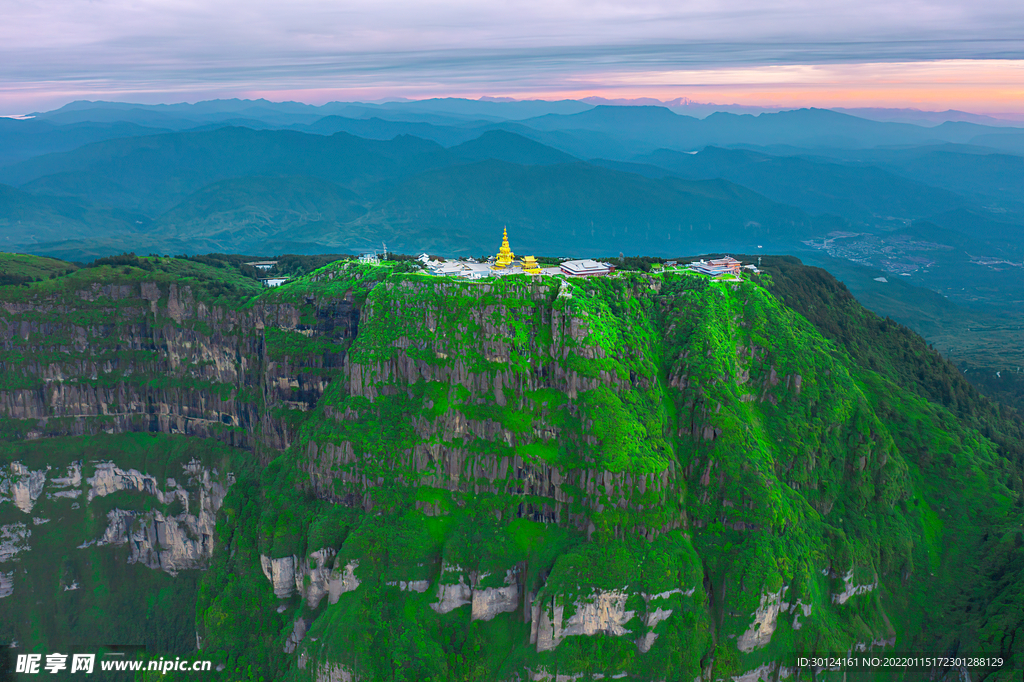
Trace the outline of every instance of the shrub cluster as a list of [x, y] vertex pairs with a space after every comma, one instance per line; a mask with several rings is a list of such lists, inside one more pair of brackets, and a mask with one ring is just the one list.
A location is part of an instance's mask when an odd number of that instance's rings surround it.
[[27, 286], [29, 283], [42, 281], [40, 278], [23, 275], [7, 274], [0, 274], [0, 286], [15, 285]]
[[128, 252], [117, 255], [99, 258], [84, 266], [88, 268], [100, 267], [105, 265], [116, 266], [126, 266], [137, 267], [149, 271], [154, 270], [154, 264], [150, 261], [140, 258], [133, 252]]

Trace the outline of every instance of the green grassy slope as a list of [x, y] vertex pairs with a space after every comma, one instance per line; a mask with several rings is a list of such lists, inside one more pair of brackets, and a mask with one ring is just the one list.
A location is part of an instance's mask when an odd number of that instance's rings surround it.
[[0, 277], [5, 284], [21, 283], [36, 280], [48, 279], [75, 271], [76, 266], [65, 261], [27, 254], [13, 253], [0, 253]]
[[823, 270], [802, 266], [796, 258], [767, 258], [763, 264], [772, 277], [773, 290], [784, 301], [812, 321], [822, 334], [847, 350], [860, 366], [879, 372], [889, 380], [914, 392], [927, 401], [945, 406], [964, 423], [999, 443], [1005, 453], [1020, 466], [1024, 466], [1024, 429], [1015, 413], [983, 398], [957, 368], [907, 327], [880, 317], [863, 308], [844, 286]]

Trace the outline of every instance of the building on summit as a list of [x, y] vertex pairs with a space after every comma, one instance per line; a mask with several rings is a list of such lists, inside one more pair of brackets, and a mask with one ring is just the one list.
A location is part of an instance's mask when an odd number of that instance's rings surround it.
[[479, 279], [493, 274], [489, 265], [479, 263], [472, 259], [456, 260], [445, 261], [428, 259], [426, 266], [429, 273], [435, 276], [458, 277], [469, 279]]
[[542, 267], [535, 256], [530, 255], [517, 260], [510, 246], [506, 227], [503, 231], [502, 243], [496, 256], [490, 256], [482, 263], [472, 258], [466, 258], [449, 261], [434, 260], [424, 253], [418, 258], [432, 275], [476, 279], [487, 277], [520, 274], [539, 275], [543, 274], [552, 275], [565, 274], [577, 276], [602, 275], [608, 274], [614, 269], [606, 264], [592, 261], [571, 261], [562, 264], [561, 268], [551, 267]]
[[521, 272], [529, 274], [541, 274], [542, 271], [534, 256], [526, 256], [521, 261], [517, 261], [510, 247], [507, 232], [507, 227], [503, 231], [503, 237], [501, 246], [498, 253], [495, 257], [488, 258], [488, 262], [492, 270], [503, 270], [510, 274], [513, 274]]
[[599, 262], [588, 259], [582, 260], [570, 260], [561, 263], [560, 268], [563, 274], [571, 276], [600, 276], [610, 274], [615, 268], [606, 263]]
[[727, 274], [740, 275], [741, 262], [729, 256], [725, 257], [706, 261], [702, 260], [697, 262], [693, 262], [688, 265], [689, 269], [695, 272], [712, 276]]
[[260, 270], [269, 270], [276, 266], [277, 261], [254, 261], [245, 263], [245, 265], [248, 265]]
[[430, 264], [430, 269], [434, 275], [443, 276], [457, 276], [462, 275], [465, 269], [462, 263], [455, 261], [435, 261]]
[[511, 250], [509, 245], [507, 233], [507, 227], [503, 231], [503, 240], [495, 261], [492, 267], [494, 269], [503, 269], [512, 265], [514, 258], [514, 254]]

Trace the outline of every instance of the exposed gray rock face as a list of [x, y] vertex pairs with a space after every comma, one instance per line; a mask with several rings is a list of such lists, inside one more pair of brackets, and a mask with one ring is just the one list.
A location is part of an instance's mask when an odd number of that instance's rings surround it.
[[637, 646], [641, 653], [649, 652], [659, 635], [653, 631], [657, 624], [666, 619], [672, 614], [672, 609], [662, 609], [657, 607], [652, 611], [649, 610], [644, 619], [644, 624], [649, 630], [637, 640]]
[[894, 635], [885, 639], [879, 638], [875, 638], [868, 642], [861, 641], [856, 643], [853, 648], [855, 652], [865, 652], [873, 649], [894, 646], [896, 642], [896, 638]]
[[414, 581], [396, 581], [386, 583], [390, 586], [395, 586], [399, 587], [400, 591], [410, 591], [420, 593], [424, 593], [430, 586], [430, 580], [416, 580]]
[[[752, 615], [754, 620], [749, 629], [738, 638], [737, 645], [740, 651], [747, 653], [767, 645], [778, 626], [778, 619], [781, 614], [788, 613], [795, 614], [792, 623], [793, 629], [798, 630], [804, 625], [800, 620], [801, 616], [808, 618], [812, 612], [812, 605], [803, 603], [798, 599], [788, 603], [784, 595], [790, 587], [784, 585], [778, 593], [766, 593], [761, 596], [759, 606]], [[851, 593], [857, 594], [874, 589], [874, 586], [856, 586]], [[844, 603], [836, 599], [836, 595], [833, 595], [833, 602]], [[846, 577], [852, 579], [852, 570]], [[849, 590], [849, 579], [846, 584]], [[859, 588], [863, 592], [856, 592]]]
[[[552, 673], [542, 667], [538, 669], [529, 671], [529, 680], [532, 682], [576, 682], [584, 677], [583, 673], [578, 673], [573, 675], [558, 673]], [[594, 679], [603, 679], [603, 675], [597, 673], [592, 675]]]
[[[443, 562], [438, 587], [437, 602], [431, 604], [431, 608], [436, 612], [442, 615], [462, 606], [472, 604], [472, 587], [466, 583], [465, 576], [461, 567]], [[449, 582], [457, 576], [458, 582], [454, 583]]]
[[588, 598], [574, 603], [575, 611], [563, 624], [564, 606], [555, 600], [551, 607], [550, 611], [539, 604], [535, 605], [539, 618], [535, 619], [536, 627], [536, 640], [538, 651], [553, 650], [566, 636], [579, 635], [591, 635], [602, 633], [617, 636], [631, 634], [624, 625], [636, 615], [635, 611], [625, 609], [629, 596], [626, 592], [617, 590], [602, 591], [597, 589]]
[[174, 517], [167, 517], [158, 511], [143, 513], [115, 509], [108, 512], [108, 527], [97, 545], [130, 543], [129, 563], [141, 563], [151, 568], [162, 570], [174, 575], [181, 570], [202, 568], [213, 553], [213, 524], [194, 516], [184, 513]]
[[296, 557], [292, 556], [271, 559], [261, 554], [261, 567], [264, 574], [272, 584], [275, 596], [282, 599], [290, 597], [295, 592], [295, 569]]
[[627, 634], [626, 623], [635, 616], [637, 612], [625, 609], [629, 595], [623, 591], [613, 590], [611, 591], [598, 591], [592, 594], [592, 600], [577, 605], [576, 610], [565, 625], [562, 633], [562, 637], [580, 634], [591, 635], [602, 633], [618, 636]]
[[471, 620], [490, 620], [500, 613], [513, 612], [518, 608], [520, 593], [516, 571], [510, 568], [506, 573], [505, 586], [496, 588], [473, 588], [472, 596]]
[[[28, 540], [32, 533], [25, 523], [16, 523], [0, 526], [0, 564], [17, 561], [18, 554], [29, 549]], [[0, 598], [11, 596], [14, 592], [14, 570], [0, 572]]]
[[801, 612], [795, 615], [793, 619], [792, 626], [794, 630], [798, 630], [804, 625], [800, 620], [801, 615], [806, 618], [810, 616], [812, 612], [812, 604], [804, 604], [798, 599], [790, 605], [789, 610], [792, 614], [799, 610]]
[[541, 603], [535, 603], [532, 607], [531, 642], [536, 644], [538, 652], [552, 650], [562, 641], [562, 619], [564, 611], [564, 606], [554, 601], [551, 605], [550, 613]]
[[657, 639], [658, 635], [652, 631], [647, 633], [646, 633], [637, 639], [638, 650], [642, 653], [648, 653]]
[[297, 592], [303, 596], [310, 608], [316, 608], [324, 596], [329, 596], [329, 603], [335, 604], [342, 594], [356, 589], [361, 582], [353, 575], [359, 560], [352, 561], [343, 567], [330, 567], [337, 550], [329, 548], [323, 548], [311, 553], [306, 559], [295, 556], [272, 558], [262, 555], [260, 559], [263, 572], [272, 585], [276, 597], [283, 599], [290, 597]]
[[679, 588], [656, 594], [634, 593], [644, 599], [646, 606], [642, 614], [626, 608], [626, 604], [632, 594], [621, 590], [596, 590], [587, 597], [574, 601], [572, 615], [565, 619], [566, 604], [555, 597], [533, 603], [531, 607], [531, 644], [536, 644], [538, 651], [554, 650], [567, 636], [605, 634], [615, 636], [628, 636], [638, 634], [626, 627], [629, 622], [639, 615], [645, 632], [636, 639], [637, 647], [643, 654], [650, 650], [658, 636], [653, 630], [657, 625], [671, 616], [674, 609], [666, 608], [663, 601], [676, 594], [692, 597], [696, 588], [685, 590]]
[[[304, 592], [304, 597], [310, 609], [315, 609], [323, 598], [329, 593], [331, 573], [331, 564], [337, 551], [330, 548], [323, 548], [310, 554], [308, 558], [302, 562], [301, 570], [296, 572], [296, 587], [300, 592]], [[310, 578], [307, 587], [305, 577]]]
[[[76, 498], [82, 494], [81, 462], [75, 462], [68, 466], [64, 476], [47, 478], [48, 473], [53, 470], [51, 466], [38, 470], [31, 470], [21, 462], [14, 462], [0, 472], [0, 503], [11, 502], [25, 514], [30, 514], [44, 491], [48, 499], [65, 497]], [[45, 523], [44, 519], [37, 523]]]
[[[213, 553], [216, 515], [228, 491], [196, 459], [183, 466], [184, 479], [198, 494], [198, 503], [190, 504], [188, 489], [179, 485], [175, 479], [168, 479], [169, 490], [163, 491], [156, 486], [156, 479], [135, 470], [123, 471], [111, 462], [102, 462], [97, 467], [96, 474], [86, 481], [91, 486], [86, 500], [124, 490], [139, 490], [153, 495], [163, 504], [179, 499], [186, 510], [174, 516], [165, 516], [161, 511], [138, 512], [113, 509], [108, 514], [108, 526], [97, 545], [130, 543], [129, 563], [141, 563], [151, 568], [162, 570], [174, 575], [181, 570], [204, 568]], [[233, 482], [233, 477], [229, 474], [226, 481], [229, 487]]]
[[432, 604], [431, 607], [434, 611], [440, 614], [445, 614], [455, 609], [463, 606], [472, 604], [472, 588], [464, 582], [464, 578], [460, 575], [458, 583], [452, 584], [438, 584], [438, 601]]
[[[80, 488], [82, 484], [82, 463], [79, 461], [69, 465], [65, 476], [50, 479], [50, 487], [59, 489], [66, 488]], [[57, 497], [66, 497], [70, 495], [63, 495], [58, 492], [53, 495]], [[82, 493], [76, 490], [73, 496], [76, 497]]]
[[[133, 490], [150, 494], [155, 496], [161, 504], [167, 504], [177, 493], [176, 489], [168, 494], [161, 491], [156, 478], [133, 469], [127, 471], [120, 469], [113, 461], [105, 461], [96, 463], [94, 475], [85, 481], [90, 487], [87, 497], [87, 501], [124, 490]], [[187, 503], [187, 492], [185, 492], [186, 499]]]
[[131, 531], [132, 523], [137, 513], [135, 512], [118, 509], [113, 509], [107, 514], [108, 523], [103, 535], [95, 543], [91, 543], [99, 546], [111, 544], [124, 544], [131, 539]]
[[783, 666], [780, 667], [778, 662], [770, 662], [762, 665], [741, 675], [731, 677], [734, 682], [771, 682], [777, 679], [784, 679], [793, 675], [794, 669]]
[[[489, 574], [479, 575], [474, 572], [467, 576], [460, 566], [443, 563], [439, 582], [437, 588], [437, 601], [430, 606], [437, 613], [444, 614], [463, 606], [471, 605], [471, 620], [490, 620], [500, 613], [515, 611], [519, 607], [521, 590], [518, 581], [518, 569], [513, 568], [506, 571], [504, 586], [484, 588], [479, 584]], [[409, 589], [421, 592], [429, 585], [428, 581], [412, 581], [407, 584]], [[417, 589], [422, 584], [424, 589]]]
[[[101, 324], [82, 326], [60, 313], [52, 296], [30, 303], [3, 303], [0, 336], [8, 345], [15, 334], [52, 360], [23, 366], [40, 387], [0, 390], [0, 415], [37, 422], [27, 437], [148, 431], [185, 434], [214, 439], [239, 447], [251, 448], [258, 439], [273, 448], [286, 449], [293, 435], [284, 417], [274, 417], [269, 410], [278, 405], [308, 410], [318, 400], [328, 382], [319, 370], [341, 361], [335, 357], [311, 358], [308, 365], [266, 359], [263, 329], [268, 326], [299, 331], [300, 311], [291, 304], [257, 304], [242, 310], [208, 305], [185, 284], [144, 282], [139, 285], [99, 284], [76, 291], [83, 309], [104, 313], [116, 304], [119, 319], [133, 321], [127, 325]], [[352, 338], [360, 313], [350, 298], [330, 304], [329, 334], [333, 339]], [[130, 381], [93, 385], [83, 379], [122, 373], [126, 375], [183, 377], [186, 385], [166, 387]], [[153, 352], [112, 363], [101, 357], [113, 340], [123, 347]], [[261, 391], [267, 397], [266, 410], [250, 398]], [[230, 395], [222, 395], [217, 384], [236, 388]], [[297, 397], [290, 388], [298, 382], [303, 386]], [[227, 432], [219, 427], [226, 424], [239, 428]], [[38, 313], [48, 312], [49, 320], [39, 320]], [[201, 323], [202, 331], [189, 321]]]
[[30, 470], [22, 462], [12, 462], [9, 466], [6, 475], [0, 474], [0, 502], [11, 501], [24, 513], [31, 513], [32, 509], [43, 490], [46, 480], [46, 473], [50, 468], [42, 470]]
[[762, 594], [758, 608], [753, 615], [754, 621], [748, 630], [743, 633], [737, 641], [737, 646], [743, 653], [748, 653], [769, 643], [772, 635], [777, 627], [778, 614], [784, 609], [782, 598], [787, 588], [783, 587], [779, 592]]
[[307, 622], [302, 618], [295, 620], [292, 633], [287, 637], [283, 651], [288, 655], [294, 652], [299, 644], [305, 636], [308, 626]]
[[329, 604], [336, 604], [341, 595], [347, 592], [353, 591], [360, 585], [360, 581], [355, 577], [355, 570], [359, 564], [359, 560], [353, 560], [345, 565], [341, 571], [336, 564], [329, 583]]
[[316, 676], [316, 682], [357, 682], [357, 679], [352, 672], [340, 664], [324, 663], [317, 669]]
[[0, 526], [0, 563], [16, 560], [16, 555], [21, 552], [29, 549], [28, 540], [32, 533], [24, 523], [16, 523]]
[[637, 640], [638, 649], [642, 654], [650, 651], [658, 636], [654, 631], [657, 625], [671, 616], [673, 610], [663, 608], [657, 603], [662, 603], [674, 594], [681, 594], [685, 596], [692, 596], [697, 588], [691, 588], [686, 591], [679, 588], [652, 595], [643, 595], [646, 603], [646, 614], [644, 618], [644, 624], [649, 630]]
[[869, 593], [878, 587], [877, 575], [872, 583], [861, 585], [854, 584], [853, 579], [854, 571], [852, 567], [847, 574], [843, 576], [844, 584], [844, 590], [840, 593], [832, 595], [832, 602], [840, 605], [845, 604], [851, 597], [859, 595]]

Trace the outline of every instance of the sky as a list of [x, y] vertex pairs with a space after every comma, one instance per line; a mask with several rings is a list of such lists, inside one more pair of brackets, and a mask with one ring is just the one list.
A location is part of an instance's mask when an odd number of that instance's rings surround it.
[[978, 113], [1024, 112], [1024, 7], [1020, 0], [588, 0], [250, 0], [4, 0], [0, 32], [0, 115], [49, 110], [78, 99], [165, 103], [232, 97], [303, 101], [310, 103], [446, 96], [560, 99], [596, 96], [611, 98], [646, 97], [769, 106], [909, 107], [928, 110], [958, 109]]

